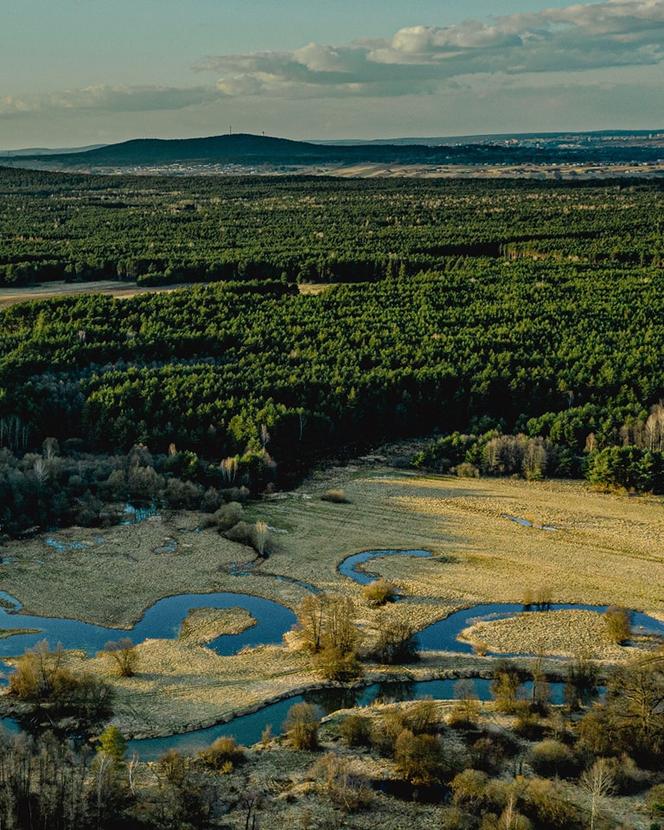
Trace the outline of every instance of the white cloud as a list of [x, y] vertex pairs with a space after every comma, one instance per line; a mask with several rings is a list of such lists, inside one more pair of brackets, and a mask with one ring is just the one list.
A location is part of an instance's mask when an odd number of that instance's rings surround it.
[[0, 98], [0, 117], [74, 110], [96, 112], [140, 112], [164, 110], [177, 110], [214, 100], [218, 97], [214, 89], [202, 86], [185, 88], [152, 86], [108, 86], [102, 85], [54, 93], [19, 97], [11, 96]]
[[[310, 43], [291, 51], [273, 51], [215, 56], [203, 60], [193, 69], [209, 75], [209, 82], [188, 87], [100, 85], [39, 95], [0, 97], [0, 114], [5, 131], [33, 115], [54, 122], [57, 116], [76, 112], [98, 117], [99, 122], [126, 113], [127, 122], [139, 111], [157, 123], [176, 123], [169, 113], [189, 109], [188, 122], [202, 124], [209, 115], [213, 128], [222, 109], [225, 117], [241, 107], [246, 122], [270, 110], [284, 112], [292, 103], [315, 118], [315, 112], [335, 109], [328, 132], [336, 131], [341, 108], [360, 117], [369, 111], [369, 98], [374, 99], [376, 112], [385, 111], [403, 134], [411, 131], [411, 120], [405, 116], [400, 127], [399, 114], [415, 104], [404, 99], [428, 94], [424, 108], [442, 122], [457, 107], [474, 107], [499, 100], [501, 91], [519, 101], [515, 88], [537, 90], [543, 111], [546, 89], [565, 90], [565, 99], [572, 108], [576, 86], [583, 113], [588, 112], [587, 89], [604, 84], [607, 89], [616, 89], [618, 99], [632, 106], [633, 90], [643, 84], [641, 107], [644, 120], [656, 117], [664, 66], [664, 0], [604, 0], [600, 2], [443, 26], [416, 25], [401, 29], [386, 39], [358, 39], [352, 43], [333, 45]], [[292, 121], [286, 120], [279, 130], [290, 132]], [[401, 105], [392, 107], [388, 99], [402, 97]], [[317, 136], [325, 131], [322, 126], [308, 131]], [[619, 115], [612, 107], [610, 117]]]
[[664, 60], [664, 0], [607, 0], [599, 3], [506, 16], [486, 22], [472, 20], [446, 27], [418, 25], [402, 29], [391, 38], [334, 46], [312, 43], [291, 52], [264, 52], [210, 57], [193, 68], [198, 70], [220, 74], [217, 87], [226, 95], [336, 96], [340, 94], [393, 95], [430, 91], [456, 77], [492, 73], [514, 74], [551, 73], [658, 64]]

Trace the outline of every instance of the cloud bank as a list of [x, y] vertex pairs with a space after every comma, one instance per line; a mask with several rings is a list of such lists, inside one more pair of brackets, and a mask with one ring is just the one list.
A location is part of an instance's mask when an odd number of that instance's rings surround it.
[[557, 90], [604, 83], [635, 87], [634, 73], [640, 73], [646, 90], [656, 91], [664, 65], [664, 0], [605, 0], [601, 2], [493, 18], [485, 21], [470, 20], [451, 26], [416, 25], [398, 30], [391, 38], [361, 39], [342, 45], [311, 43], [295, 50], [209, 56], [191, 68], [208, 79], [203, 83], [187, 86], [94, 86], [39, 95], [0, 97], [0, 120], [15, 120], [29, 115], [65, 116], [69, 114], [158, 113], [194, 108], [200, 112], [209, 106], [262, 99], [261, 107], [270, 107], [274, 99], [307, 100], [336, 100], [350, 109], [353, 99], [373, 98], [377, 101], [404, 96], [469, 94], [479, 97], [521, 87]]
[[103, 113], [146, 112], [165, 110], [176, 110], [217, 100], [219, 96], [212, 87], [202, 86], [180, 88], [176, 87], [148, 86], [116, 86], [98, 85], [78, 89], [40, 95], [20, 96], [7, 96], [0, 98], [0, 117], [9, 117], [30, 114], [45, 114], [70, 111]]
[[209, 57], [194, 67], [196, 71], [218, 73], [217, 89], [225, 96], [270, 95], [322, 97], [344, 95], [393, 96], [433, 91], [456, 78], [484, 74], [524, 75], [530, 73], [552, 73], [657, 64], [664, 60], [664, 0], [607, 0], [607, 2], [502, 17], [486, 22], [471, 20], [453, 26], [441, 27], [419, 25], [402, 29], [389, 39], [356, 41], [350, 44], [337, 46], [312, 43], [291, 52], [277, 51]]

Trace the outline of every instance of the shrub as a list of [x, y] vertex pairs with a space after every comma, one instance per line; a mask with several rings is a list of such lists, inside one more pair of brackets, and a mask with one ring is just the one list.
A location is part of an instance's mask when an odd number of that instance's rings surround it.
[[468, 814], [456, 807], [452, 807], [445, 810], [443, 814], [443, 822], [440, 826], [441, 830], [475, 830], [477, 823], [474, 817]]
[[318, 746], [318, 733], [320, 722], [320, 717], [316, 706], [306, 703], [293, 704], [289, 711], [284, 726], [284, 730], [291, 745], [295, 748], [301, 750], [315, 750]]
[[619, 795], [632, 795], [641, 791], [647, 787], [650, 778], [648, 773], [639, 769], [634, 760], [623, 753], [620, 757], [604, 758], [611, 775], [615, 792]]
[[531, 740], [537, 740], [541, 739], [544, 733], [544, 727], [538, 714], [531, 710], [530, 706], [524, 702], [524, 705], [519, 707], [517, 711], [517, 717], [513, 728], [515, 733], [524, 738]]
[[659, 784], [652, 787], [649, 791], [646, 797], [646, 803], [651, 815], [655, 818], [664, 818], [664, 784]]
[[243, 508], [239, 502], [233, 501], [221, 506], [214, 514], [212, 520], [219, 530], [221, 532], [229, 530], [237, 524], [241, 519]]
[[480, 478], [480, 469], [475, 465], [467, 462], [463, 462], [454, 469], [455, 474], [459, 477], [466, 478]]
[[406, 721], [403, 711], [399, 708], [390, 708], [382, 714], [380, 718], [373, 722], [371, 732], [371, 745], [381, 754], [387, 756], [394, 754], [395, 746], [398, 736], [406, 727]]
[[201, 751], [198, 756], [203, 763], [209, 768], [226, 772], [231, 771], [246, 760], [244, 749], [238, 745], [235, 739], [229, 736], [222, 736], [217, 739], [206, 749]]
[[528, 781], [522, 797], [522, 810], [538, 825], [553, 830], [584, 830], [587, 826], [585, 817], [576, 806], [572, 804], [559, 783], [543, 779], [534, 779]]
[[494, 673], [494, 678], [491, 685], [491, 690], [495, 700], [496, 708], [499, 712], [510, 714], [514, 712], [517, 708], [518, 702], [518, 694], [522, 679], [520, 671], [515, 667], [508, 663], [501, 663], [496, 669]]
[[320, 594], [315, 596], [309, 594], [297, 609], [298, 627], [303, 647], [312, 654], [316, 654], [325, 648], [332, 648], [346, 655], [355, 655], [360, 641], [360, 634], [354, 623], [355, 613], [355, 606], [350, 598]]
[[373, 799], [373, 792], [366, 778], [354, 772], [349, 761], [330, 753], [320, 760], [317, 765], [316, 770], [321, 781], [321, 788], [330, 799], [334, 805], [347, 813], [354, 812], [368, 807]]
[[35, 702], [49, 700], [55, 696], [57, 688], [71, 681], [72, 677], [71, 673], [62, 666], [64, 656], [61, 648], [51, 652], [46, 641], [42, 641], [32, 650], [26, 651], [24, 655], [17, 660], [14, 672], [11, 676], [9, 685], [10, 693], [22, 700]]
[[407, 707], [404, 718], [406, 727], [412, 731], [415, 735], [434, 732], [439, 722], [437, 706], [435, 702], [431, 699], [423, 699], [412, 704]]
[[105, 645], [102, 653], [106, 655], [115, 662], [119, 677], [131, 677], [135, 675], [138, 664], [138, 653], [134, 643], [128, 638], [123, 638], [117, 641], [109, 641]]
[[376, 659], [385, 664], [393, 664], [408, 663], [418, 659], [415, 629], [408, 622], [401, 620], [390, 620], [384, 617], [379, 622], [379, 632], [374, 652]]
[[321, 500], [338, 504], [347, 504], [351, 503], [349, 498], [346, 495], [344, 490], [340, 488], [333, 488], [326, 491], [320, 496]]
[[352, 747], [365, 746], [370, 743], [371, 733], [371, 722], [369, 718], [359, 715], [353, 714], [344, 718], [340, 725], [339, 729], [342, 739], [347, 746]]
[[566, 745], [553, 739], [547, 739], [534, 745], [530, 752], [529, 761], [534, 771], [538, 774], [547, 777], [568, 777], [574, 774], [576, 767], [574, 755]]
[[621, 607], [611, 607], [605, 612], [604, 617], [606, 625], [607, 634], [612, 643], [619, 645], [624, 645], [631, 637], [631, 614], [629, 610]]
[[362, 672], [362, 668], [357, 656], [354, 652], [350, 652], [344, 653], [338, 648], [328, 644], [316, 657], [315, 660], [316, 667], [325, 679], [343, 682], [354, 679], [361, 676]]
[[470, 757], [473, 768], [487, 773], [496, 774], [501, 770], [505, 759], [505, 752], [503, 747], [499, 741], [495, 740], [494, 736], [486, 734], [477, 739], [470, 747]]
[[395, 596], [395, 586], [387, 580], [381, 579], [373, 582], [363, 588], [363, 594], [366, 601], [370, 607], [375, 608], [380, 607], [394, 600]]
[[439, 739], [431, 735], [414, 735], [412, 731], [405, 729], [398, 736], [395, 744], [394, 759], [399, 773], [410, 782], [415, 785], [429, 785], [442, 782], [447, 771], [447, 766]]
[[70, 674], [67, 684], [59, 684], [56, 690], [54, 712], [57, 716], [71, 718], [77, 721], [79, 729], [93, 728], [106, 721], [112, 716], [113, 690], [110, 685], [90, 674], [85, 673], [78, 675]]
[[581, 720], [578, 727], [581, 746], [595, 755], [609, 756], [621, 752], [621, 738], [615, 722], [608, 707], [602, 704], [596, 704]]
[[453, 803], [469, 808], [478, 808], [484, 801], [489, 778], [486, 773], [475, 769], [465, 769], [454, 777], [451, 783]]
[[253, 547], [253, 533], [254, 527], [253, 525], [243, 521], [239, 521], [234, 526], [223, 532], [223, 536], [231, 541], [241, 544]]
[[449, 725], [458, 729], [468, 729], [474, 727], [479, 718], [481, 710], [481, 705], [475, 693], [475, 689], [471, 680], [460, 680], [455, 685], [455, 694], [456, 702], [453, 707], [448, 720]]
[[532, 825], [528, 818], [517, 811], [514, 806], [514, 796], [509, 799], [508, 803], [495, 824], [496, 830], [525, 830], [531, 830]]
[[258, 520], [254, 525], [243, 521], [239, 521], [221, 534], [231, 541], [248, 546], [253, 548], [259, 556], [264, 557], [268, 555], [270, 548], [270, 534], [268, 525], [264, 522]]
[[321, 650], [323, 642], [326, 602], [326, 595], [317, 595], [307, 594], [300, 604], [297, 610], [298, 627], [302, 642], [304, 648], [312, 654], [316, 654]]
[[9, 687], [10, 694], [26, 702], [36, 705], [49, 703], [51, 715], [57, 718], [71, 717], [78, 721], [81, 727], [93, 726], [108, 719], [112, 713], [113, 691], [108, 684], [89, 674], [75, 674], [62, 665], [63, 655], [61, 649], [50, 651], [45, 641], [38, 644], [34, 650], [27, 651], [17, 662], [15, 672], [11, 675]]
[[261, 733], [261, 743], [264, 748], [268, 748], [273, 738], [273, 733], [271, 724], [266, 724]]
[[188, 761], [181, 753], [174, 749], [169, 749], [160, 758], [157, 764], [157, 768], [160, 774], [163, 775], [167, 782], [178, 787], [184, 782], [187, 772]]
[[590, 703], [597, 694], [598, 676], [598, 668], [594, 663], [584, 658], [577, 658], [569, 665], [565, 686], [565, 701], [570, 709], [576, 710]]

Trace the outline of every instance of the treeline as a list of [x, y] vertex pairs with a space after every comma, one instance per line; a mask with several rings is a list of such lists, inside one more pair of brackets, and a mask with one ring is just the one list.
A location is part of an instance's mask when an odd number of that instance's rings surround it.
[[[585, 477], [594, 485], [640, 492], [664, 493], [664, 405], [658, 403], [649, 413], [633, 414], [639, 407], [627, 407], [628, 418], [619, 425], [620, 408], [599, 420], [600, 409], [591, 406], [584, 407], [581, 412], [569, 410], [556, 416], [552, 412], [545, 418], [530, 419], [524, 424], [527, 431], [512, 435], [493, 429], [481, 434], [464, 434], [457, 432], [435, 439], [413, 459], [417, 466], [443, 473], [455, 473], [460, 476], [501, 475], [520, 476], [532, 481], [550, 477]], [[570, 427], [576, 415], [578, 419], [573, 431], [562, 429], [563, 423]]]
[[238, 502], [245, 502], [251, 492], [247, 485], [262, 489], [274, 478], [274, 464], [266, 451], [249, 453], [224, 460], [224, 464], [212, 464], [189, 452], [179, 452], [173, 444], [167, 453], [153, 455], [143, 446], [134, 447], [128, 454], [104, 455], [79, 452], [77, 440], [66, 442], [62, 451], [55, 439], [46, 439], [41, 451], [16, 455], [6, 448], [0, 451], [0, 541], [40, 529], [57, 526], [107, 526], [131, 519], [131, 508], [138, 506], [157, 506], [164, 509], [194, 509], [213, 514], [227, 504], [239, 509]]
[[290, 282], [358, 282], [426, 270], [462, 267], [465, 260], [478, 258], [537, 259], [549, 261], [660, 266], [664, 260], [660, 218], [664, 200], [660, 183], [573, 183], [407, 180], [392, 179], [363, 181], [310, 178], [246, 179], [215, 177], [167, 178], [79, 176], [0, 168], [0, 285], [20, 285], [53, 280], [80, 281], [118, 279], [148, 284], [255, 279], [283, 279]]
[[569, 449], [554, 462], [561, 473], [577, 474], [574, 457], [582, 453], [592, 432], [595, 450], [625, 443], [624, 429], [647, 420], [650, 407], [663, 396], [664, 308], [661, 271], [641, 268], [603, 269], [521, 262], [333, 288], [321, 296], [303, 296], [284, 283], [229, 283], [119, 300], [101, 296], [84, 296], [18, 305], [1, 312], [0, 343], [0, 442], [18, 452], [38, 448], [46, 437], [81, 439], [84, 448], [107, 452], [145, 443], [154, 453], [167, 453], [171, 444], [217, 463], [229, 456], [268, 452], [285, 475], [341, 448], [374, 445], [383, 439], [439, 432], [526, 434]]

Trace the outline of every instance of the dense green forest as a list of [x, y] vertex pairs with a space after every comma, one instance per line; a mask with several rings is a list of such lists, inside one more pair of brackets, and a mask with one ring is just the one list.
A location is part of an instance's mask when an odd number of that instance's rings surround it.
[[[84, 262], [106, 273], [129, 272], [193, 268], [218, 279], [222, 258], [235, 263], [224, 281], [165, 294], [146, 294], [129, 299], [90, 295], [19, 304], [3, 311], [0, 332], [0, 445], [6, 453], [0, 486], [14, 498], [21, 471], [34, 501], [40, 486], [20, 459], [52, 436], [69, 452], [113, 453], [143, 443], [203, 489], [244, 484], [260, 488], [276, 477], [287, 481], [320, 457], [379, 444], [382, 440], [437, 433], [443, 437], [418, 458], [424, 466], [473, 474], [587, 475], [592, 481], [642, 490], [664, 489], [664, 417], [657, 403], [664, 395], [664, 275], [660, 266], [662, 186], [577, 186], [523, 183], [390, 181], [86, 179], [11, 171], [1, 178], [5, 272], [54, 258], [52, 276]], [[328, 264], [343, 263], [348, 282], [314, 296], [299, 293], [296, 278], [339, 279]]]
[[664, 261], [663, 237], [664, 191], [661, 183], [556, 183], [377, 179], [360, 181], [323, 178], [257, 178], [209, 177], [173, 178], [80, 176], [0, 169], [0, 284], [24, 284], [44, 280], [137, 279], [147, 283], [278, 278], [290, 281], [355, 282], [377, 279], [401, 271], [442, 270], [462, 266], [467, 258], [522, 258], [577, 263], [659, 265]]

